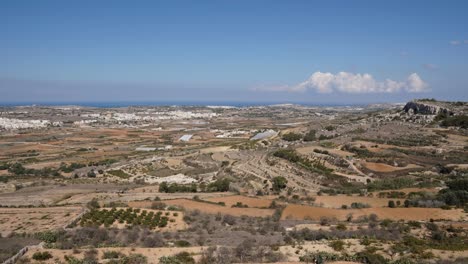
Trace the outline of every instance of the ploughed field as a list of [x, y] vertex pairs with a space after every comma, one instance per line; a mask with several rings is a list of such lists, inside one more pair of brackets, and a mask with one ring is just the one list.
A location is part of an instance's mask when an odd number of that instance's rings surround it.
[[439, 208], [377, 208], [349, 209], [342, 209], [324, 208], [301, 205], [288, 204], [282, 214], [282, 219], [302, 220], [307, 219], [318, 221], [322, 218], [336, 219], [340, 221], [346, 221], [348, 215], [351, 214], [354, 218], [365, 217], [375, 213], [379, 219], [401, 220], [410, 221], [430, 221], [431, 219], [436, 220], [461, 221], [466, 221], [468, 215], [461, 209], [444, 210]]

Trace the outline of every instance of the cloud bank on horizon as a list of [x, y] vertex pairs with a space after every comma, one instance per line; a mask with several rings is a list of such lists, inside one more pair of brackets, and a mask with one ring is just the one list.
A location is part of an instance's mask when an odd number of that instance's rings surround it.
[[389, 79], [382, 81], [375, 80], [372, 75], [367, 73], [361, 74], [357, 73], [341, 72], [335, 74], [328, 72], [323, 72], [317, 71], [311, 75], [308, 79], [301, 83], [292, 86], [286, 85], [282, 86], [262, 87], [257, 87], [253, 89], [257, 91], [300, 92], [304, 92], [308, 90], [312, 90], [324, 94], [337, 92], [346, 93], [352, 93], [356, 94], [363, 93], [394, 93], [403, 92], [414, 93], [425, 92], [429, 90], [429, 86], [417, 73], [413, 73], [408, 76], [406, 80], [402, 81], [397, 81]]

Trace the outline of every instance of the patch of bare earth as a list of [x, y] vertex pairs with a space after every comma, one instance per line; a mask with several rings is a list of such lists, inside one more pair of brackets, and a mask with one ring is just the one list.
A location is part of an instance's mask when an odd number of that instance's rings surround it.
[[352, 214], [354, 218], [376, 214], [380, 219], [403, 220], [424, 221], [428, 221], [431, 219], [441, 219], [455, 221], [460, 221], [466, 219], [466, 214], [460, 209], [445, 210], [438, 208], [378, 208], [350, 209], [347, 210], [343, 209], [338, 209], [314, 207], [302, 205], [295, 205], [289, 204], [284, 210], [282, 214], [282, 219], [291, 219], [300, 220], [304, 219], [319, 220], [323, 217], [334, 218], [341, 221], [345, 221], [348, 214]]
[[[187, 210], [198, 210], [205, 213], [212, 214], [217, 214], [217, 213], [233, 215], [234, 216], [240, 216], [244, 215], [254, 217], [261, 217], [272, 216], [275, 210], [269, 209], [247, 208], [231, 208], [231, 207], [214, 204], [186, 199], [175, 199], [173, 200], [165, 200], [164, 203], [170, 205], [181, 207]], [[132, 207], [149, 208], [151, 207], [152, 202], [148, 201], [142, 201], [138, 202], [129, 202], [128, 205]]]

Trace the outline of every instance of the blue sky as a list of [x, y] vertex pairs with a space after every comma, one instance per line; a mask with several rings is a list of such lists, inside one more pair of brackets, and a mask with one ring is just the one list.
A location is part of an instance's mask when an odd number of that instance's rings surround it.
[[257, 101], [327, 103], [394, 102], [413, 98], [432, 97], [449, 100], [468, 100], [468, 1], [45, 1], [0, 1], [0, 102], [145, 101]]

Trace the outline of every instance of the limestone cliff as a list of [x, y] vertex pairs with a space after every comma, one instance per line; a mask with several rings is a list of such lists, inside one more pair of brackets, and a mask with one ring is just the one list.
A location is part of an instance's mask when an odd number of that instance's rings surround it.
[[403, 109], [406, 113], [410, 114], [431, 115], [436, 115], [440, 113], [442, 113], [448, 115], [452, 115], [453, 113], [452, 111], [447, 108], [440, 106], [435, 103], [428, 101], [411, 101], [406, 104]]

